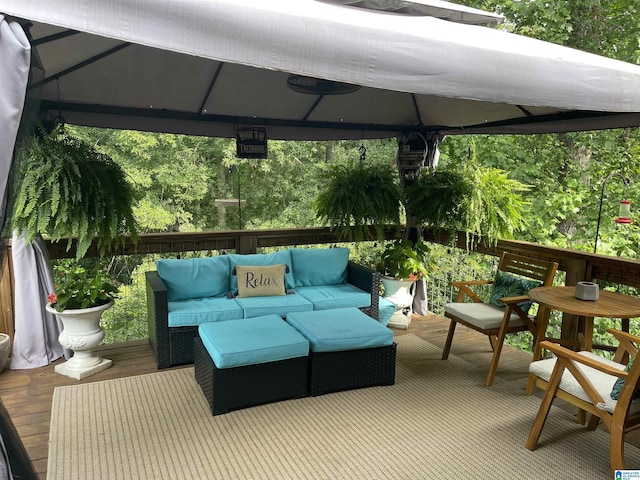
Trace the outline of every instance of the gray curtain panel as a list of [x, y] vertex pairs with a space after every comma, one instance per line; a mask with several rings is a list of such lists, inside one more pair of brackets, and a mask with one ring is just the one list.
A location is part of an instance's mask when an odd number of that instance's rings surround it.
[[[44, 244], [40, 241], [27, 245], [22, 238], [14, 232], [12, 246], [12, 257], [14, 269], [15, 291], [15, 335], [10, 369], [44, 367], [64, 354], [63, 349], [57, 339], [61, 330], [57, 318], [46, 312], [44, 308], [47, 294], [53, 290], [53, 281], [50, 264]], [[8, 181], [12, 163], [15, 144], [23, 112], [30, 67], [31, 49], [27, 36], [19, 23], [5, 16], [0, 13], [0, 65], [13, 67], [0, 69], [0, 230], [4, 226]]]
[[8, 178], [11, 167], [14, 148], [23, 109], [29, 73], [31, 48], [28, 40], [22, 28], [17, 22], [8, 20], [4, 15], [0, 14], [0, 65], [4, 66], [0, 70], [0, 232], [4, 226]]
[[42, 240], [38, 237], [32, 244], [27, 244], [22, 236], [14, 232], [12, 240], [12, 257], [14, 268], [15, 294], [15, 332], [10, 369], [24, 369], [42, 367], [61, 357], [65, 352], [58, 340], [62, 327], [58, 318], [45, 310], [47, 295], [53, 291], [53, 278], [46, 248]]

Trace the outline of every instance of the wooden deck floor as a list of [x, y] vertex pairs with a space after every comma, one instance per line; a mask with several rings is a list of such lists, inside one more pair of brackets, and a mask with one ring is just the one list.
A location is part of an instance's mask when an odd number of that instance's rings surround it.
[[[54, 364], [40, 369], [6, 371], [0, 375], [0, 397], [9, 413], [41, 479], [46, 479], [50, 416], [53, 391], [58, 386], [77, 384], [77, 381], [55, 373]], [[113, 366], [109, 369], [81, 381], [90, 382], [143, 374], [157, 371], [149, 344], [145, 341], [101, 347], [101, 355], [113, 360]], [[467, 361], [487, 370], [491, 355], [489, 343], [486, 337], [463, 327], [459, 326], [456, 332], [451, 352]], [[527, 368], [532, 356], [511, 347], [504, 347], [497, 375], [500, 379], [515, 383], [524, 392], [527, 376]], [[396, 335], [413, 333], [441, 348], [444, 343], [449, 321], [433, 314], [423, 317], [414, 317], [409, 330], [395, 330]], [[637, 431], [627, 436], [627, 441], [640, 447], [640, 435]]]

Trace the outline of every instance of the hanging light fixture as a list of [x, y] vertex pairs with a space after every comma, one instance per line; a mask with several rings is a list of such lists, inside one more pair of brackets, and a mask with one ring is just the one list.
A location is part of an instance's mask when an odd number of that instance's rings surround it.
[[359, 90], [362, 86], [329, 80], [303, 76], [301, 75], [291, 74], [287, 80], [287, 86], [294, 91], [305, 94], [320, 95], [339, 95], [351, 93]]

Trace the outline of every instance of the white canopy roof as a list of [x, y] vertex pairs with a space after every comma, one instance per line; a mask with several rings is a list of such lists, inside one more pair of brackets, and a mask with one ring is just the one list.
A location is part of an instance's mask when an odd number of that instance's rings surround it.
[[[69, 123], [232, 137], [238, 124], [267, 125], [269, 138], [310, 139], [382, 137], [417, 128], [447, 134], [483, 132], [488, 133], [528, 133], [640, 126], [640, 67], [486, 27], [462, 24], [427, 16], [406, 15], [337, 4], [358, 0], [317, 1], [313, 0], [146, 0], [2, 0], [0, 11], [33, 22], [30, 32], [45, 71], [44, 80], [31, 87], [30, 94], [42, 97], [44, 107], [57, 114], [58, 108]], [[356, 92], [340, 95], [301, 94], [286, 87], [290, 73], [362, 86]], [[447, 2], [422, 0], [414, 3], [443, 4]]]
[[480, 25], [493, 24], [501, 23], [505, 18], [501, 15], [453, 3], [447, 0], [319, 0], [329, 3], [345, 5], [383, 11], [410, 15], [427, 16], [444, 19], [460, 23]]

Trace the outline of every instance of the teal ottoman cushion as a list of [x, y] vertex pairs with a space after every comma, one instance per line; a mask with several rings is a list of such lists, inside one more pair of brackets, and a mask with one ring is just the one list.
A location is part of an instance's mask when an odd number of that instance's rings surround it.
[[340, 308], [342, 309], [324, 310], [309, 312], [297, 312], [287, 315], [287, 322], [294, 327], [308, 339], [312, 352], [328, 352], [352, 350], [393, 345], [393, 332], [356, 308]]
[[268, 315], [243, 320], [202, 324], [198, 327], [199, 335], [207, 351], [218, 368], [222, 369], [270, 362], [307, 356], [309, 352], [309, 342], [297, 331], [276, 315]]

